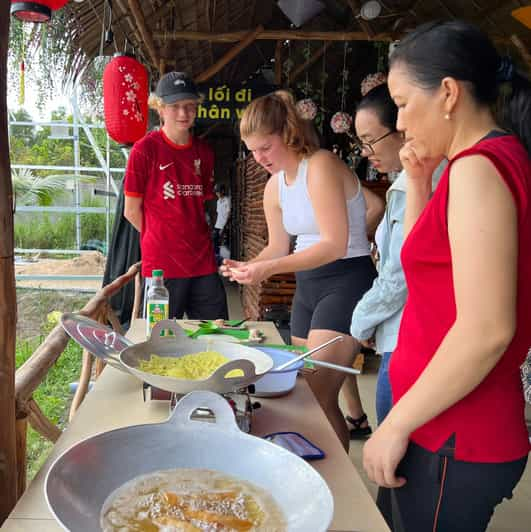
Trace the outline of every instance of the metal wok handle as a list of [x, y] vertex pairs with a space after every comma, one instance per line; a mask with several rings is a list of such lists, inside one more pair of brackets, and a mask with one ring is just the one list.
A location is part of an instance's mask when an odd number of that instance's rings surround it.
[[182, 427], [189, 426], [196, 423], [208, 423], [202, 421], [192, 420], [191, 416], [198, 408], [205, 408], [211, 411], [215, 417], [215, 424], [227, 431], [241, 431], [237, 425], [233, 409], [229, 404], [227, 400], [220, 395], [209, 391], [193, 391], [184, 396], [177, 404], [173, 412], [170, 416], [168, 422], [178, 427]]
[[153, 327], [151, 334], [151, 339], [157, 339], [160, 337], [162, 330], [171, 330], [174, 334], [176, 339], [189, 340], [189, 338], [184, 330], [176, 321], [168, 319], [156, 323]]
[[[213, 373], [209, 379], [218, 382], [224, 382], [229, 383], [234, 380], [236, 385], [242, 380], [256, 377], [255, 366], [251, 361], [244, 359], [236, 359], [226, 363], [221, 366]], [[234, 370], [240, 370], [243, 372], [243, 376], [233, 377], [226, 377], [227, 373]]]

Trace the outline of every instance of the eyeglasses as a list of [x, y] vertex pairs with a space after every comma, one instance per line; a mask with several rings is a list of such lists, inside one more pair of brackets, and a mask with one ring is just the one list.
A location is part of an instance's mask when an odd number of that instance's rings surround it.
[[198, 104], [194, 103], [182, 104], [175, 103], [173, 104], [168, 104], [167, 107], [177, 112], [182, 111], [188, 114], [196, 113], [198, 108]]
[[364, 142], [357, 138], [354, 139], [354, 148], [357, 155], [361, 155], [364, 150], [366, 151], [368, 155], [374, 155], [374, 145], [392, 134], [397, 133], [396, 129], [390, 131], [371, 142]]

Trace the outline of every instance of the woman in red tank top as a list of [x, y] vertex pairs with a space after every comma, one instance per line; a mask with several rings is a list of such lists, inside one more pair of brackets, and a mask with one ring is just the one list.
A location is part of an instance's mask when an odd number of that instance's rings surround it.
[[[475, 27], [460, 21], [425, 24], [401, 41], [392, 55], [388, 86], [398, 108], [397, 129], [404, 133], [405, 143], [400, 155], [408, 176], [405, 224], [406, 240], [401, 254], [409, 293], [390, 370], [394, 407], [364, 448], [364, 466], [370, 478], [380, 486], [394, 488], [395, 529], [408, 531], [484, 532], [496, 505], [511, 495], [525, 468], [530, 447], [524, 416], [524, 404], [519, 369], [531, 344], [531, 328], [525, 322], [531, 314], [531, 190], [531, 86], [507, 58], [500, 58], [491, 42]], [[511, 96], [505, 98], [504, 118], [497, 120], [490, 111], [502, 82], [511, 86]], [[444, 156], [450, 161], [435, 194], [430, 198], [432, 172]]]

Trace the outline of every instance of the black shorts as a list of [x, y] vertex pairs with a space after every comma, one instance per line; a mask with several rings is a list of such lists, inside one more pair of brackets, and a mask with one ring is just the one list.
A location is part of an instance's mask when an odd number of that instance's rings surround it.
[[228, 319], [228, 309], [226, 295], [222, 280], [217, 272], [209, 275], [186, 278], [175, 278], [165, 279], [164, 283], [169, 292], [169, 319], [175, 318], [182, 319], [185, 312], [189, 319]]
[[331, 330], [350, 335], [350, 327], [353, 310], [363, 295], [372, 285], [377, 273], [370, 256], [363, 256], [338, 260], [317, 268], [296, 273], [296, 290], [292, 304], [291, 325], [291, 334], [296, 337], [307, 338], [310, 330]]

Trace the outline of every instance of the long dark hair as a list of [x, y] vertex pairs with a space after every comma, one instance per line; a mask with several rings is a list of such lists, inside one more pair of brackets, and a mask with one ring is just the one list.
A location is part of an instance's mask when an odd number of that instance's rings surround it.
[[[488, 106], [498, 102], [498, 118], [500, 125], [517, 134], [531, 156], [531, 82], [519, 73], [508, 58], [501, 58], [489, 38], [476, 27], [463, 21], [431, 22], [422, 25], [403, 39], [395, 48], [390, 58], [390, 68], [402, 62], [406, 67], [409, 74], [420, 87], [427, 89], [434, 89], [438, 87], [445, 76], [469, 83], [471, 94], [478, 104]], [[500, 91], [500, 86], [508, 82], [511, 88]], [[505, 93], [499, 101], [500, 92]]]
[[392, 131], [396, 131], [396, 127], [398, 110], [396, 105], [390, 95], [388, 87], [386, 83], [384, 83], [375, 87], [365, 94], [365, 95], [358, 104], [356, 108], [356, 113], [359, 111], [364, 109], [373, 111], [377, 116], [381, 124]]

